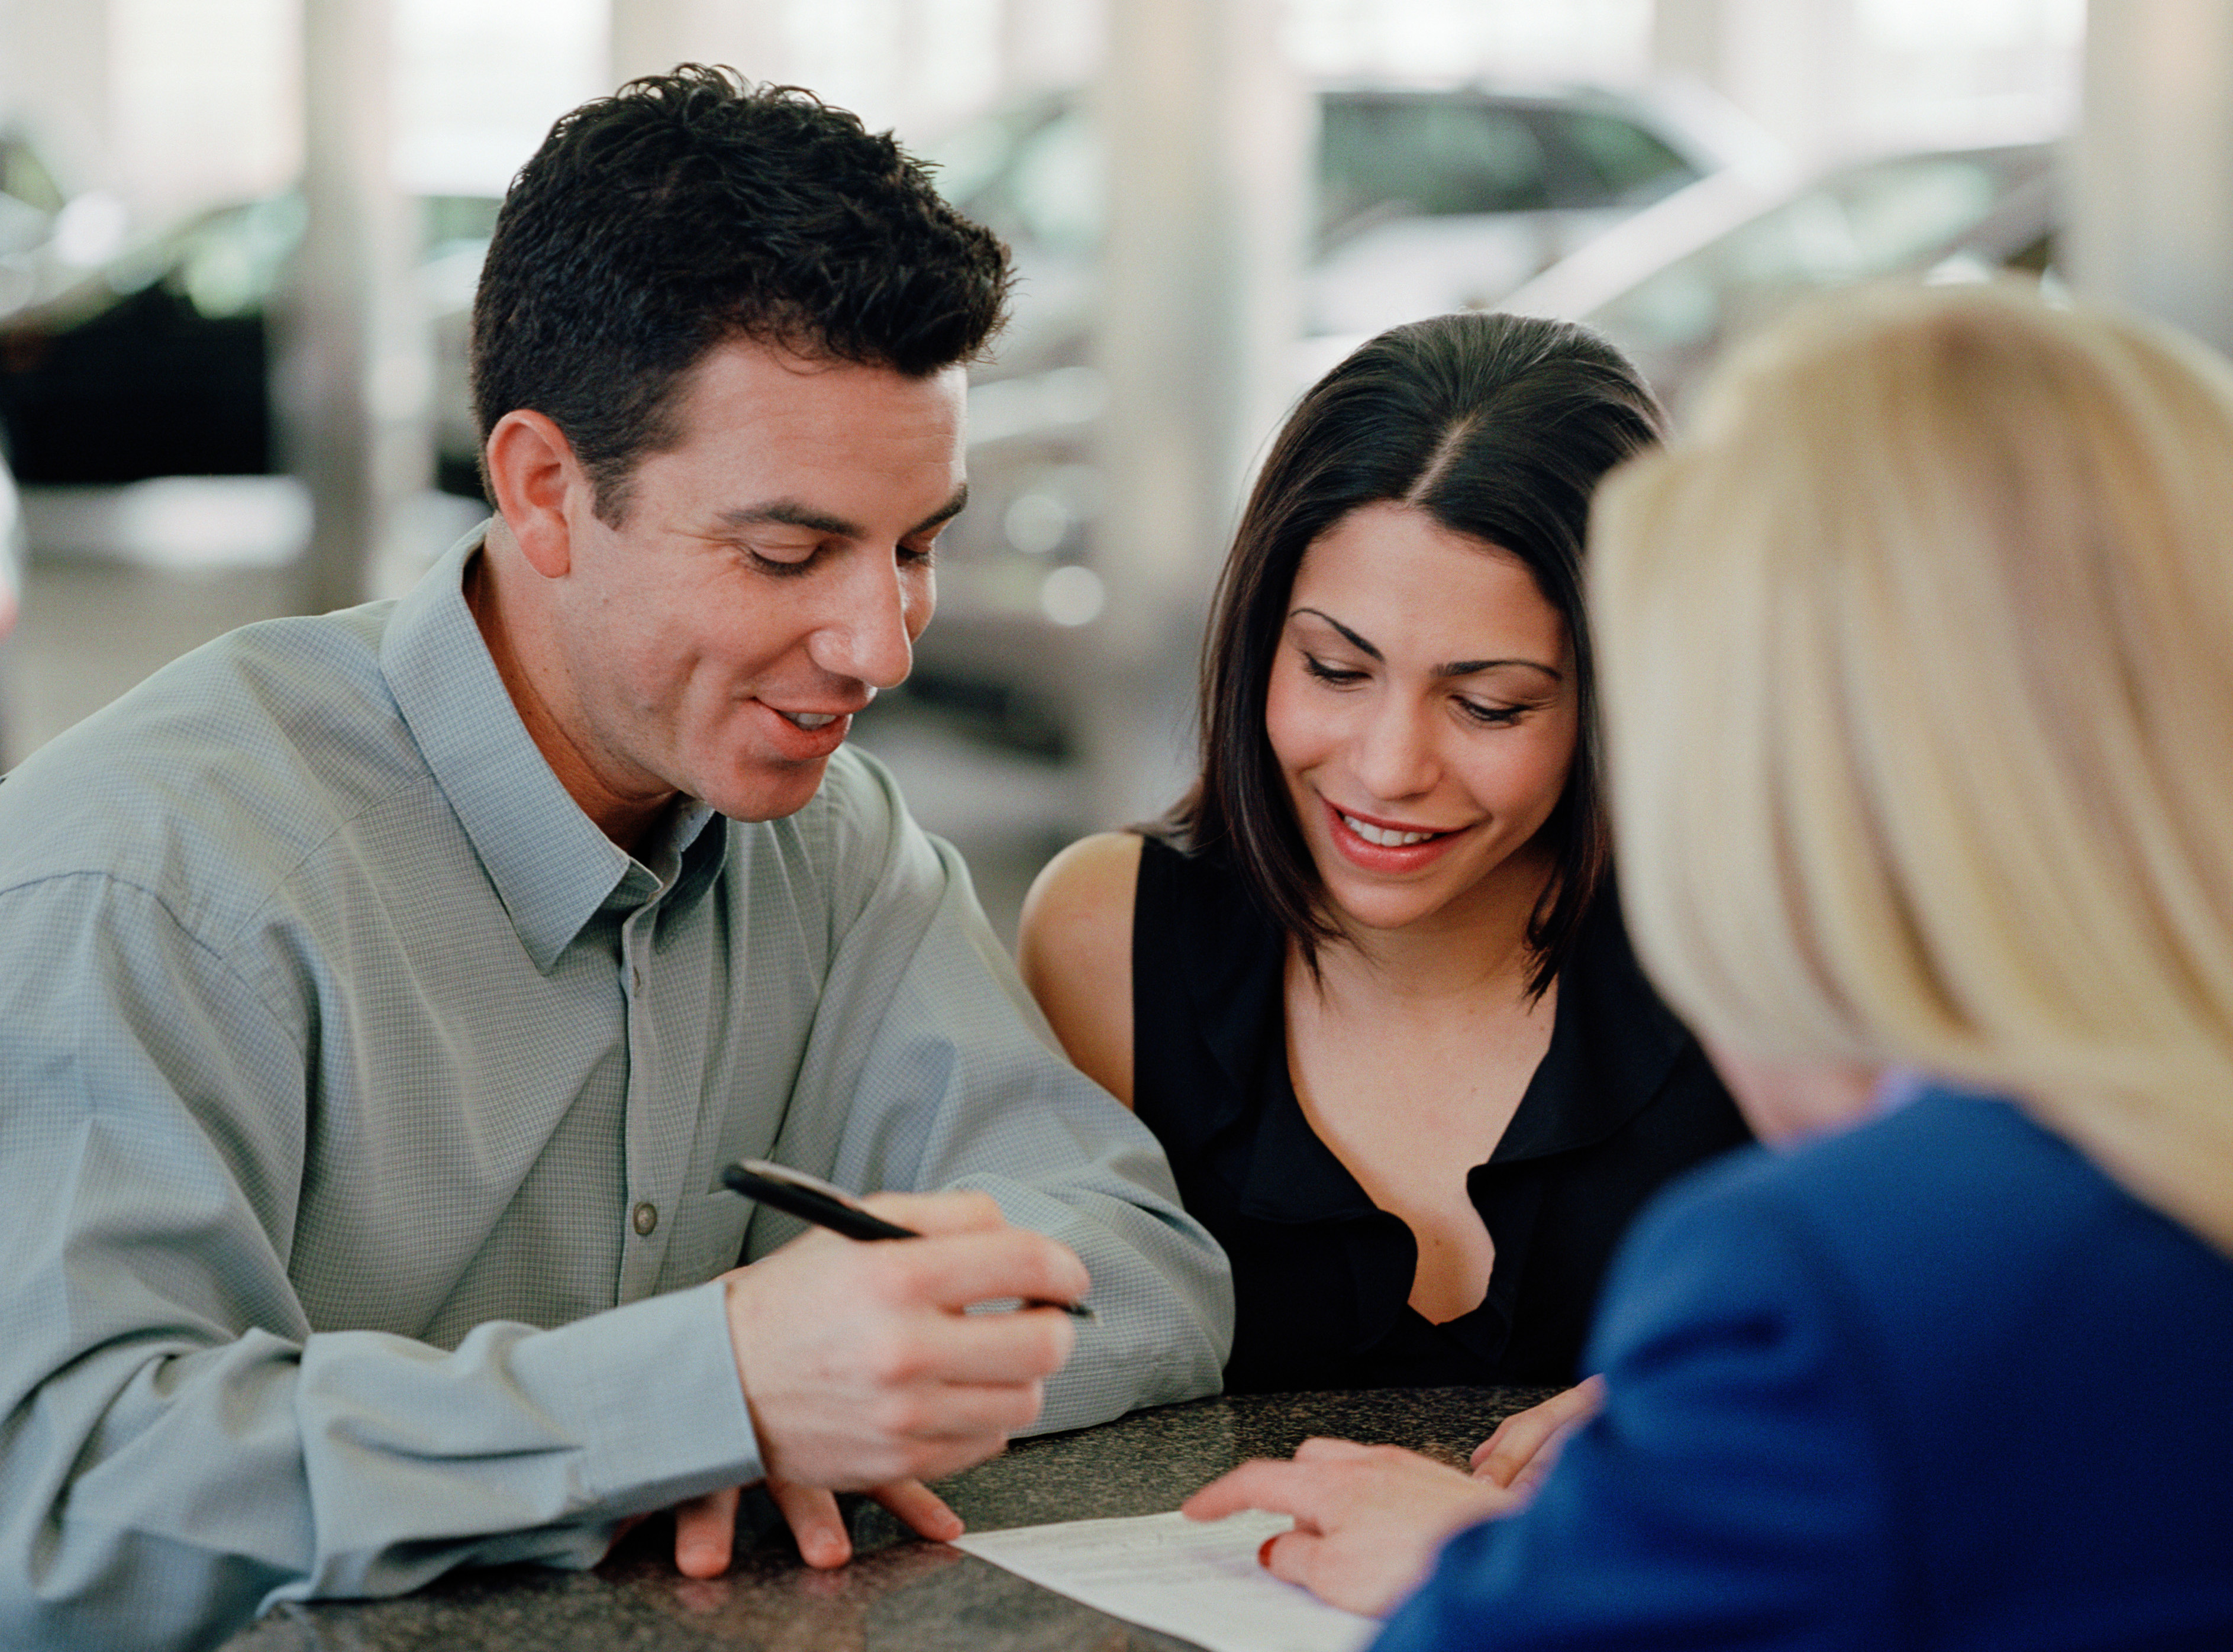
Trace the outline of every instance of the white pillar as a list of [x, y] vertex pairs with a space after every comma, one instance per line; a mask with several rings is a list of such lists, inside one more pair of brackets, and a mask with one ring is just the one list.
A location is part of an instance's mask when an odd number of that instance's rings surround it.
[[111, 23], [107, 0], [0, 0], [0, 114], [35, 133], [64, 191], [114, 189], [117, 184], [111, 128]]
[[2073, 147], [2068, 192], [2068, 266], [2081, 292], [2134, 306], [2193, 332], [2221, 350], [2233, 351], [2233, 8], [2220, 0], [2093, 0], [2088, 10], [2081, 120]]
[[639, 75], [663, 73], [687, 60], [728, 64], [754, 81], [783, 80], [785, 55], [781, 0], [610, 0], [610, 53], [613, 86]]
[[394, 72], [390, 0], [303, 0], [305, 234], [284, 324], [277, 386], [284, 450], [311, 492], [315, 527], [302, 570], [300, 601], [310, 612], [354, 603], [368, 595], [376, 560], [387, 551], [404, 500], [431, 486], [431, 342], [415, 277], [418, 231], [412, 204], [396, 192], [391, 168]]
[[1854, 62], [1857, 48], [1856, 0], [1656, 0], [1651, 51], [1657, 73], [1696, 79], [1716, 90], [1787, 144], [1802, 164], [1826, 162], [1846, 152], [1859, 137]]
[[1100, 446], [1107, 504], [1097, 523], [1095, 552], [1108, 603], [1094, 630], [1103, 679], [1084, 719], [1097, 823], [1110, 824], [1161, 811], [1190, 772], [1194, 670], [1203, 614], [1231, 530], [1249, 463], [1287, 395], [1312, 133], [1307, 95], [1277, 49], [1278, 0], [1125, 0], [1110, 8], [1105, 67], [1097, 89], [1109, 205], [1097, 358], [1109, 387]]

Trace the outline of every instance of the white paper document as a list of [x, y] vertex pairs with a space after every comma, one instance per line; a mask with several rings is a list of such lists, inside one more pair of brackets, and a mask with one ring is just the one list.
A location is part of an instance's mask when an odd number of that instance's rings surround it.
[[1357, 1652], [1380, 1627], [1378, 1620], [1327, 1606], [1299, 1587], [1279, 1581], [1258, 1564], [1258, 1551], [1266, 1539], [1292, 1526], [1289, 1516], [1249, 1511], [1215, 1523], [1191, 1522], [1177, 1513], [1090, 1520], [962, 1536], [954, 1545], [1111, 1616], [1197, 1642], [1210, 1652]]

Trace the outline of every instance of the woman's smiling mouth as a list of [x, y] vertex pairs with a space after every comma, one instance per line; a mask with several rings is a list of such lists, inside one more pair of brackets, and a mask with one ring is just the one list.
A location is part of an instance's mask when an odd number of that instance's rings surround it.
[[1383, 828], [1337, 809], [1336, 812], [1342, 823], [1366, 842], [1383, 847], [1405, 847], [1449, 834], [1438, 831]]
[[1465, 836], [1468, 828], [1434, 829], [1375, 821], [1351, 813], [1321, 798], [1332, 848], [1342, 859], [1364, 871], [1399, 875], [1415, 873], [1435, 862]]

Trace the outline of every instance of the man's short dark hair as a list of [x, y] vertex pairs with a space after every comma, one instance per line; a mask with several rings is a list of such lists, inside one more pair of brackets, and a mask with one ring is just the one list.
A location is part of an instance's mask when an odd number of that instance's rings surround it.
[[954, 213], [895, 140], [797, 88], [753, 85], [729, 69], [686, 63], [669, 74], [641, 78], [562, 117], [511, 185], [497, 222], [473, 309], [471, 370], [480, 440], [508, 411], [529, 407], [554, 420], [595, 486], [598, 516], [615, 524], [626, 514], [628, 484], [639, 459], [675, 440], [674, 399], [680, 381], [711, 348], [745, 337], [803, 354], [926, 376], [973, 358], [1001, 322], [1010, 278], [1006, 250], [990, 232]]

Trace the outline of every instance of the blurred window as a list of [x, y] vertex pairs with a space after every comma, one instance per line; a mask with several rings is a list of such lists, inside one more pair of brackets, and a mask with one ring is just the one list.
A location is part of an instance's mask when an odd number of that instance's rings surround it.
[[1670, 265], [1598, 311], [1592, 319], [1618, 337], [1653, 349], [1680, 349], [1741, 332], [1807, 290], [1835, 286], [1909, 269], [1979, 225], [2033, 168], [2017, 154], [1922, 157], [1859, 167], [1839, 175]]
[[1335, 97], [1322, 103], [1320, 161], [1320, 224], [1323, 233], [1336, 233], [1367, 217], [1462, 215], [1544, 209], [1551, 205], [1542, 149], [1527, 122], [1511, 108], [1467, 98], [1442, 96]]
[[1090, 252], [1097, 244], [1101, 231], [1102, 146], [1095, 126], [1080, 109], [1069, 109], [1028, 134], [1019, 146], [1012, 175], [1012, 208], [1030, 237], [1051, 249], [1077, 255]]
[[1574, 205], [1638, 206], [1657, 198], [1697, 177], [1697, 171], [1658, 137], [1631, 121], [1603, 112], [1547, 111], [1546, 119], [1555, 141], [1573, 153], [1595, 188], [1595, 199], [1573, 201]]
[[185, 237], [172, 281], [201, 317], [217, 321], [261, 312], [279, 284], [284, 265], [300, 239], [303, 225], [303, 210], [299, 196], [289, 193], [212, 213]]
[[44, 214], [56, 214], [64, 205], [64, 197], [31, 145], [22, 138], [0, 139], [0, 192], [9, 195]]

